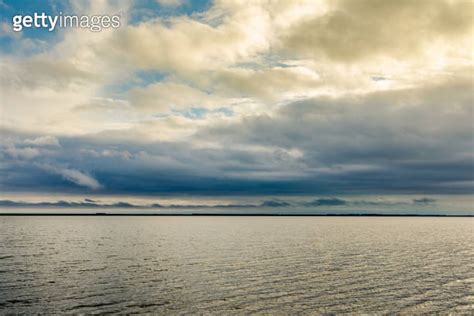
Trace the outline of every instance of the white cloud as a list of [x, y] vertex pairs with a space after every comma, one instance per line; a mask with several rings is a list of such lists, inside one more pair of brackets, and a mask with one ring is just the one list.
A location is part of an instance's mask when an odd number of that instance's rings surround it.
[[[442, 1], [431, 4], [384, 3], [371, 6], [369, 1], [303, 1], [249, 2], [218, 0], [207, 11], [197, 14], [153, 19], [134, 25], [126, 25], [130, 3], [123, 1], [73, 2], [73, 9], [82, 13], [124, 12], [122, 28], [94, 33], [78, 29], [66, 30], [58, 43], [47, 50], [27, 58], [19, 56], [5, 56], [0, 64], [2, 126], [42, 134], [82, 135], [110, 130], [131, 130], [156, 119], [153, 115], [195, 107], [209, 109], [231, 106], [234, 116], [255, 116], [264, 113], [272, 115], [277, 105], [324, 94], [339, 96], [348, 93], [363, 93], [425, 85], [435, 78], [456, 74], [458, 65], [472, 64], [472, 35], [469, 10], [461, 10], [463, 5]], [[143, 85], [128, 85], [130, 79], [139, 71], [156, 71], [166, 74], [166, 79], [159, 82], [147, 82]], [[380, 14], [392, 7], [398, 22], [387, 28]], [[337, 24], [339, 14], [343, 25], [359, 24], [359, 29], [339, 32], [341, 26]], [[187, 126], [183, 124], [171, 138], [189, 135]], [[223, 116], [209, 116], [204, 125], [228, 120]], [[395, 41], [395, 51], [383, 44], [388, 39]], [[119, 92], [110, 92], [110, 85], [124, 86]], [[371, 26], [370, 31], [373, 36], [365, 34], [360, 28]], [[371, 80], [374, 75], [391, 79], [382, 81]], [[403, 32], [406, 21], [414, 31]], [[421, 11], [423, 19], [414, 19]], [[313, 25], [323, 25], [324, 32]], [[417, 49], [410, 49], [414, 39]], [[456, 13], [460, 13], [459, 22], [454, 18]], [[344, 44], [357, 46], [355, 51]], [[177, 0], [166, 0], [172, 5]], [[403, 11], [410, 19], [405, 21]], [[437, 39], [431, 42], [430, 35]], [[415, 10], [420, 7], [428, 10]]]
[[2, 150], [10, 156], [14, 158], [29, 159], [35, 158], [41, 154], [39, 149], [30, 147], [19, 148], [17, 147], [13, 144], [9, 144]]
[[167, 20], [159, 19], [134, 26], [129, 26], [116, 33], [109, 41], [104, 41], [100, 47], [100, 51], [107, 55], [109, 62], [118, 63], [127, 66], [144, 69], [161, 69], [176, 72], [182, 75], [193, 76], [196, 71], [215, 69], [235, 63], [249, 58], [267, 50], [270, 46], [270, 16], [263, 8], [257, 5], [240, 6], [238, 10], [232, 11], [227, 8], [219, 10], [224, 17], [215, 25], [204, 18], [199, 20], [186, 16], [175, 17]]
[[468, 39], [468, 45], [472, 45], [472, 35], [474, 7], [472, 1], [410, 1], [337, 0], [328, 2], [330, 6], [324, 15], [315, 15], [306, 19], [301, 19], [285, 32], [282, 36], [282, 48], [291, 54], [319, 59], [324, 58], [337, 62], [354, 63], [369, 59], [373, 62], [375, 57], [401, 58], [408, 61], [422, 57], [426, 58], [424, 53], [433, 50], [433, 44], [440, 48], [454, 44], [467, 35]]
[[41, 146], [48, 146], [61, 147], [57, 138], [53, 136], [41, 136], [33, 139], [26, 139], [24, 142], [25, 144]]
[[184, 4], [185, 2], [185, 0], [157, 0], [157, 1], [161, 6], [175, 8], [180, 6]]
[[38, 166], [44, 170], [54, 174], [57, 174], [61, 176], [66, 180], [76, 184], [77, 185], [89, 188], [95, 190], [102, 188], [102, 185], [95, 179], [91, 176], [80, 171], [75, 169], [65, 168], [58, 167], [47, 164], [38, 164]]
[[[20, 39], [22, 33], [20, 32], [14, 32], [11, 24], [5, 22], [1, 22], [3, 23], [0, 23], [0, 31], [1, 29], [0, 38], [5, 37], [15, 39]], [[2, 6], [2, 2], [0, 2], [0, 7]]]
[[209, 108], [222, 107], [233, 101], [215, 94], [211, 94], [184, 84], [173, 82], [161, 82], [150, 85], [144, 88], [135, 88], [129, 91], [131, 104], [140, 110], [156, 111], [167, 111], [171, 109], [179, 109], [192, 107]]

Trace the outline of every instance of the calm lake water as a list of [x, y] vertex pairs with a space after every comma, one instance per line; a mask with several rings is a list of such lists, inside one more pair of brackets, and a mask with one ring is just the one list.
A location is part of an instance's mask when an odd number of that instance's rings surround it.
[[0, 217], [0, 313], [101, 313], [105, 312], [183, 314], [192, 313], [231, 314], [258, 313], [284, 314], [305, 313], [432, 313], [437, 312], [474, 313], [474, 218], [294, 217], [52, 217]]

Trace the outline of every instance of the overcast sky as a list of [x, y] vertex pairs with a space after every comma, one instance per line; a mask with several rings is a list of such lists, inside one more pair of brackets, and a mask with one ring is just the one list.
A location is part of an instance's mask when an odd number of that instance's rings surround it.
[[[2, 200], [16, 201], [31, 198], [42, 201], [51, 201], [73, 196], [76, 200], [97, 196], [121, 199], [145, 196], [156, 202], [170, 197], [212, 199], [218, 204], [223, 200], [272, 208], [277, 201], [308, 207], [354, 205], [358, 209], [384, 199], [377, 207], [385, 207], [388, 200], [398, 201], [409, 209], [443, 202], [441, 209], [458, 204], [460, 209], [472, 210], [474, 185], [473, 148], [473, 20], [474, 5], [471, 0], [395, 1], [356, 0], [306, 1], [192, 1], [188, 0], [128, 1], [2, 1], [0, 5], [0, 108], [1, 129], [0, 152], [0, 187]], [[34, 30], [12, 31], [12, 15], [35, 12], [50, 14], [107, 15], [121, 14], [121, 28], [92, 32], [87, 29]]]

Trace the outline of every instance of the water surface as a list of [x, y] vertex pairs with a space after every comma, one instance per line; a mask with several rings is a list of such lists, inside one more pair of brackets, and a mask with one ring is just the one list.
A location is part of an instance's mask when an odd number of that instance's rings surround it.
[[291, 314], [296, 312], [309, 313], [394, 313], [430, 313], [439, 312], [474, 313], [474, 218], [296, 217], [42, 217], [0, 217], [0, 313], [101, 313], [105, 312], [182, 314], [191, 313], [235, 314], [254, 313]]

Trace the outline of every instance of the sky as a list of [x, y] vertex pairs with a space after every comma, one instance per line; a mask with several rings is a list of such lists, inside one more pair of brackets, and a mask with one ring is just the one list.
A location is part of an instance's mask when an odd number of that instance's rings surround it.
[[[398, 1], [355, 0], [235, 1], [148, 0], [138, 1], [14, 1], [0, 0], [0, 207], [164, 208], [173, 207], [209, 207], [263, 209], [297, 209], [306, 212], [341, 211], [474, 213], [473, 107], [474, 3], [468, 0]], [[78, 28], [12, 30], [12, 17], [18, 15], [34, 14], [120, 15], [121, 26], [96, 32]]]

